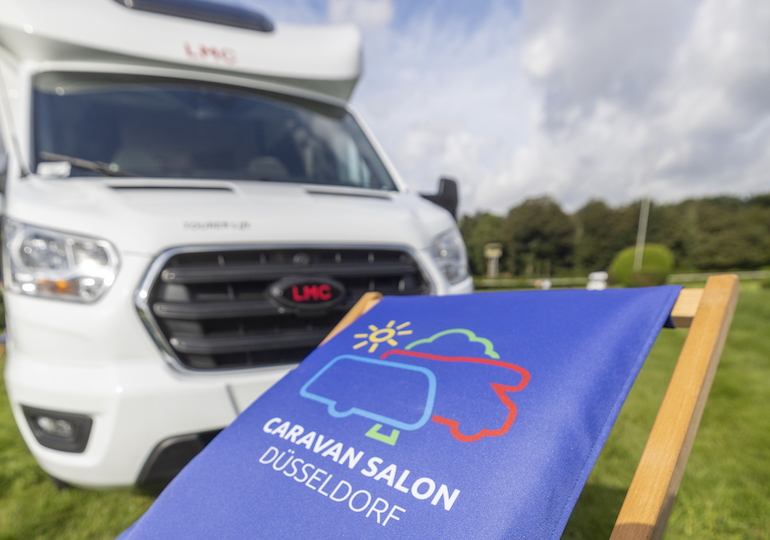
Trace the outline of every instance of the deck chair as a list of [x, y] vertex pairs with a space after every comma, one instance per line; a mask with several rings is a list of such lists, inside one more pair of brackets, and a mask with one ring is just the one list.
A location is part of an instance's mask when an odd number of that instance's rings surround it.
[[611, 536], [612, 540], [661, 538], [683, 474], [737, 302], [738, 281], [735, 275], [711, 276], [703, 290], [671, 287], [598, 291], [534, 291], [478, 294], [459, 297], [380, 297], [375, 293], [366, 294], [315, 352], [251, 406], [178, 475], [145, 514], [119, 539], [190, 538], [513, 538], [558, 539], [637, 374], [662, 326], [691, 327], [648, 441]]

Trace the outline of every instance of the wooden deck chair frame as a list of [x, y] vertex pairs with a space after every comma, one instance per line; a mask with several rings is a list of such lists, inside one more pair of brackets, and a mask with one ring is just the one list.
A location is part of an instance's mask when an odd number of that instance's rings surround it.
[[[676, 328], [690, 328], [653, 427], [609, 540], [657, 540], [662, 538], [685, 468], [714, 378], [738, 299], [738, 277], [731, 274], [710, 276], [704, 289], [683, 289], [671, 313]], [[340, 332], [378, 303], [382, 295], [376, 292], [365, 294], [325, 339], [324, 343]]]

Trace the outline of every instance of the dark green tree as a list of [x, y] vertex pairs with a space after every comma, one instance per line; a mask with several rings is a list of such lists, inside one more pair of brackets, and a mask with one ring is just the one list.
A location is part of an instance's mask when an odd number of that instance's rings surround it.
[[767, 208], [760, 204], [749, 204], [735, 197], [720, 197], [698, 201], [697, 206], [697, 231], [692, 252], [692, 261], [696, 267], [705, 270], [750, 269], [770, 264], [770, 221]]
[[[640, 201], [614, 208], [599, 200], [590, 201], [572, 216], [566, 215], [555, 201], [547, 196], [528, 200], [511, 210], [505, 218], [486, 213], [466, 216], [459, 223], [468, 247], [471, 268], [474, 274], [483, 274], [487, 268], [482, 249], [487, 243], [500, 242], [504, 247], [504, 258], [500, 268], [515, 273], [542, 276], [574, 271], [583, 274], [595, 270], [608, 269], [611, 261], [622, 249], [635, 244], [640, 210]], [[651, 204], [646, 243], [662, 244], [674, 254], [676, 269], [687, 271], [710, 271], [757, 268], [770, 265], [770, 194], [759, 194], [750, 198], [720, 197], [686, 200], [675, 204]]]
[[576, 213], [577, 223], [577, 231], [575, 247], [575, 262], [578, 269], [584, 272], [606, 269], [618, 250], [618, 243], [611, 231], [611, 225], [616, 216], [616, 211], [607, 206], [603, 201], [591, 200]]
[[687, 204], [673, 204], [661, 205], [653, 204], [650, 211], [647, 234], [647, 242], [661, 244], [667, 247], [673, 253], [676, 267], [685, 268], [691, 267], [690, 257], [697, 228], [691, 206]]
[[607, 269], [613, 259], [619, 251], [635, 242], [638, 224], [640, 203], [635, 203], [617, 208], [611, 208], [602, 201], [592, 200], [576, 213], [578, 232], [575, 245], [575, 261], [577, 269], [582, 273]]
[[486, 260], [483, 253], [484, 246], [489, 243], [502, 243], [501, 225], [503, 221], [503, 217], [488, 213], [478, 213], [474, 216], [464, 216], [461, 220], [459, 226], [467, 247], [468, 252], [469, 264], [472, 274], [477, 275], [484, 275], [486, 272]]
[[576, 228], [573, 219], [562, 211], [561, 207], [551, 197], [542, 197], [527, 200], [520, 205], [512, 209], [502, 223], [502, 232], [503, 242], [507, 249], [509, 267], [513, 273], [531, 275], [550, 275], [572, 269]]

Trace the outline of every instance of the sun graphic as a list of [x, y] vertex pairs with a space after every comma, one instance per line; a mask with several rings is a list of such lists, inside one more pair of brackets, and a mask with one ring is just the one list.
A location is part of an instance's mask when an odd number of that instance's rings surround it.
[[354, 349], [359, 349], [371, 343], [368, 352], [373, 353], [377, 348], [379, 344], [385, 342], [394, 347], [399, 343], [393, 338], [397, 335], [408, 335], [412, 334], [412, 330], [403, 330], [412, 323], [406, 322], [394, 327], [396, 321], [392, 319], [385, 327], [380, 329], [373, 325], [369, 325], [370, 334], [355, 334], [354, 338], [365, 340], [353, 346]]

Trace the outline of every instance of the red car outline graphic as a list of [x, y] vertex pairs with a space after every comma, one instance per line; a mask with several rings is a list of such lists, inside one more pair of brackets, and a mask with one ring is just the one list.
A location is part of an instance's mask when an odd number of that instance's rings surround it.
[[466, 362], [496, 366], [515, 371], [522, 376], [521, 382], [514, 386], [491, 382], [489, 383], [500, 400], [508, 410], [508, 415], [502, 426], [497, 429], [490, 429], [484, 428], [472, 435], [466, 435], [459, 430], [459, 421], [434, 414], [430, 420], [448, 426], [453, 437], [462, 442], [474, 442], [486, 437], [497, 437], [507, 433], [515, 421], [517, 414], [517, 407], [509, 397], [507, 392], [517, 392], [526, 387], [530, 380], [531, 375], [525, 368], [498, 360], [472, 357], [452, 357], [399, 349], [392, 349], [382, 354], [379, 359], [384, 359], [393, 354], [415, 357], [448, 362]]

